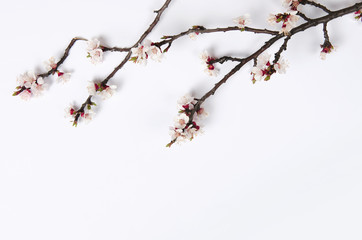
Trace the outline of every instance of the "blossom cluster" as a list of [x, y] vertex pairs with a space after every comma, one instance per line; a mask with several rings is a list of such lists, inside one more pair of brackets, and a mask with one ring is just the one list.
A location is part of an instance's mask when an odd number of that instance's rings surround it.
[[46, 89], [46, 85], [43, 77], [49, 76], [51, 74], [57, 74], [57, 81], [65, 83], [65, 82], [69, 81], [71, 74], [69, 73], [62, 72], [58, 70], [58, 66], [53, 56], [49, 60], [44, 62], [45, 70], [46, 68], [47, 73], [41, 74], [38, 75], [31, 71], [29, 71], [17, 77], [17, 81], [18, 85], [15, 92], [14, 91], [13, 96], [19, 96], [25, 100], [29, 100], [33, 96], [38, 96]]
[[362, 9], [359, 10], [354, 13], [355, 15], [355, 19], [357, 20], [361, 20], [362, 22]]
[[244, 14], [246, 15], [243, 15], [233, 19], [234, 23], [236, 23], [239, 28], [243, 31], [245, 28], [245, 26], [251, 24], [251, 22], [250, 15], [248, 14]]
[[90, 58], [90, 61], [95, 65], [103, 62], [103, 50], [99, 40], [97, 39], [94, 39], [87, 41], [87, 54], [88, 52], [87, 58]]
[[90, 82], [87, 88], [90, 95], [94, 96], [95, 95], [98, 93], [103, 99], [107, 99], [111, 97], [114, 94], [115, 90], [118, 87], [115, 85], [109, 85], [100, 83]]
[[73, 126], [77, 126], [79, 121], [84, 121], [87, 123], [92, 119], [95, 113], [92, 109], [92, 106], [96, 106], [96, 104], [94, 102], [90, 101], [90, 103], [88, 103], [83, 107], [77, 110], [76, 109], [76, 108], [71, 105], [65, 109], [65, 117], [71, 119], [72, 123], [73, 121]]
[[210, 76], [217, 76], [219, 71], [219, 70], [215, 68], [213, 61], [215, 60], [215, 58], [210, 56], [206, 50], [200, 54], [200, 58], [205, 66], [205, 73], [206, 73]]
[[31, 96], [36, 95], [34, 96], [40, 95], [45, 88], [46, 86], [43, 78], [36, 75], [32, 72], [29, 71], [19, 76], [18, 75], [17, 81], [18, 85], [15, 90], [18, 90], [13, 93], [13, 96], [19, 96], [23, 99], [25, 100], [29, 100]]
[[136, 47], [131, 49], [132, 53], [132, 57], [131, 57], [130, 61], [133, 61], [135, 63], [142, 64], [146, 65], [149, 57], [153, 60], [159, 62], [160, 62], [163, 56], [161, 49], [154, 45], [151, 41], [147, 40], [145, 40], [143, 44], [140, 44]]
[[320, 53], [320, 56], [322, 60], [325, 60], [326, 59], [326, 55], [332, 52], [332, 50], [334, 50], [335, 49], [333, 45], [328, 41], [325, 41], [324, 44], [320, 45], [320, 46], [322, 49]]
[[253, 84], [257, 81], [262, 81], [262, 80], [266, 81], [270, 80], [271, 75], [277, 72], [283, 75], [286, 71], [287, 66], [288, 68], [288, 63], [285, 59], [281, 58], [280, 57], [279, 61], [274, 64], [271, 64], [269, 58], [270, 60], [270, 54], [266, 53], [262, 53], [257, 59], [257, 65], [253, 67], [251, 73], [253, 77], [252, 80]]
[[296, 26], [296, 22], [299, 20], [299, 16], [295, 15], [297, 14], [297, 11], [289, 11], [291, 12], [284, 13], [280, 13], [276, 15], [272, 14], [271, 13], [268, 19], [269, 24], [273, 25], [276, 23], [282, 23], [282, 27], [280, 31], [280, 33], [284, 33], [284, 35], [288, 35], [291, 29], [295, 27]]
[[200, 133], [202, 133], [202, 130], [200, 126], [197, 122], [198, 122], [204, 118], [209, 114], [203, 109], [205, 108], [198, 107], [195, 109], [197, 102], [194, 98], [189, 95], [186, 95], [178, 100], [178, 114], [174, 120], [174, 126], [170, 128], [171, 142], [165, 146], [170, 147], [174, 143], [180, 143], [186, 140], [191, 140]]
[[68, 82], [71, 76], [71, 74], [70, 73], [66, 73], [58, 70], [58, 67], [54, 57], [51, 57], [49, 60], [44, 62], [45, 69], [49, 72], [52, 72], [53, 76], [55, 74], [57, 74], [57, 81], [60, 82], [64, 83]]

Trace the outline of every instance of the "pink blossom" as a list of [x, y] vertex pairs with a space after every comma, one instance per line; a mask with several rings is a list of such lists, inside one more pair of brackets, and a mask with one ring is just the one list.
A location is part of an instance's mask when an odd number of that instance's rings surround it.
[[242, 29], [246, 27], [244, 26], [251, 24], [251, 22], [250, 15], [248, 14], [244, 14], [246, 15], [243, 15], [233, 19], [233, 21], [237, 24], [240, 29]]
[[215, 68], [214, 63], [211, 62], [215, 60], [215, 58], [211, 57], [205, 49], [200, 55], [200, 58], [205, 67], [204, 72], [208, 74], [210, 76], [217, 76], [219, 72], [219, 70]]
[[55, 69], [57, 68], [57, 64], [56, 64], [54, 56], [53, 58], [52, 56], [49, 60], [44, 62], [45, 69], [48, 71], [53, 70], [51, 69]]
[[285, 13], [281, 14], [281, 13], [276, 15], [272, 14], [269, 15], [268, 22], [272, 25], [274, 25], [276, 23], [282, 23], [282, 27], [280, 31], [280, 33], [284, 33], [284, 35], [288, 35], [292, 28], [293, 29], [296, 25], [297, 21], [299, 20], [299, 16], [295, 15], [297, 14], [297, 11], [292, 11]]
[[92, 39], [92, 40], [87, 41], [87, 48], [88, 56], [86, 57], [90, 58], [91, 62], [96, 65], [97, 64], [101, 63], [103, 60], [103, 51], [100, 44], [100, 41], [96, 39]]

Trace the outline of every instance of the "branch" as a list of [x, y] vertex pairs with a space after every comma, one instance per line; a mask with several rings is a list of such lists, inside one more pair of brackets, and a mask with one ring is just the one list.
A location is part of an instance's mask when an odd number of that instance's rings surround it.
[[109, 47], [101, 46], [101, 48], [104, 52], [108, 51], [115, 52], [128, 52], [132, 49], [130, 48], [125, 48], [113, 47]]
[[[256, 58], [263, 52], [271, 46], [278, 40], [285, 36], [282, 34], [278, 34], [265, 43], [261, 48], [246, 58], [240, 59], [240, 63], [238, 64], [229, 72], [210, 90], [201, 97], [202, 98], [194, 99], [197, 101], [193, 108], [190, 112], [188, 121], [184, 130], [191, 126], [195, 125], [194, 120], [195, 113], [200, 110], [202, 104], [218, 90], [220, 86], [227, 82], [228, 79], [237, 72], [247, 63], [253, 59], [255, 63]], [[307, 22], [291, 30], [289, 34], [285, 39], [283, 44], [275, 55], [274, 64], [278, 61], [282, 52], [286, 50], [287, 44], [291, 37], [297, 33], [320, 24], [324, 24], [324, 32], [326, 35], [326, 27], [328, 22], [332, 20], [358, 10], [362, 7], [362, 2], [349, 7], [333, 12], [332, 12], [325, 16]], [[169, 147], [177, 141], [177, 137], [171, 140], [172, 141], [166, 146]], [[224, 57], [220, 59], [227, 59], [232, 57]]]
[[308, 18], [306, 15], [299, 11], [298, 11], [297, 15], [304, 19], [306, 21], [312, 21], [312, 19]]
[[299, 3], [306, 5], [304, 4], [308, 4], [316, 7], [319, 8], [327, 13], [332, 13], [332, 11], [328, 9], [328, 8], [323, 5], [319, 3], [313, 2], [315, 1], [304, 0]]
[[73, 38], [65, 50], [64, 54], [63, 55], [60, 60], [56, 63], [56, 68], [54, 68], [45, 73], [37, 75], [40, 77], [44, 78], [49, 76], [55, 73], [58, 69], [61, 64], [63, 64], [63, 63], [69, 55], [69, 53], [71, 49], [75, 43], [75, 42], [79, 40], [84, 41], [86, 41], [86, 39], [78, 37], [74, 37], [76, 38]]
[[209, 63], [211, 64], [218, 63], [222, 64], [227, 61], [241, 62], [244, 60], [240, 58], [238, 58], [227, 56], [223, 56], [223, 57], [216, 59], [210, 61]]
[[[170, 3], [172, 1], [170, 0], [166, 0], [166, 1], [163, 5], [159, 10], [155, 11], [157, 14], [154, 20], [144, 33], [141, 36], [138, 41], [134, 44], [132, 48], [138, 46], [151, 32], [157, 24], [159, 21], [161, 16]], [[127, 48], [128, 52], [127, 54], [120, 64], [106, 77], [101, 83], [102, 86], [106, 85], [111, 78], [128, 62], [131, 56], [132, 52], [131, 53], [131, 48]], [[93, 96], [89, 95], [87, 99], [82, 105], [82, 107], [87, 105], [91, 100]], [[78, 114], [76, 117], [78, 116], [78, 118], [73, 121], [78, 121], [79, 116]]]
[[158, 42], [153, 43], [155, 46], [160, 47], [166, 44], [167, 44], [171, 45], [173, 41], [177, 40], [178, 38], [182, 37], [191, 33], [197, 33], [197, 34], [222, 32], [237, 31], [244, 31], [249, 32], [266, 34], [273, 35], [278, 35], [279, 33], [278, 31], [274, 31], [266, 29], [259, 29], [247, 27], [242, 28], [242, 29], [236, 26], [233, 26], [221, 28], [214, 28], [208, 29], [202, 26], [193, 26], [193, 27], [185, 31], [175, 35], [169, 35], [161, 37], [165, 40]]
[[289, 35], [284, 39], [284, 43], [281, 46], [277, 53], [276, 52], [274, 58], [273, 62], [274, 64], [277, 63], [280, 58], [282, 52], [286, 50], [287, 48], [287, 44], [291, 37], [291, 35]]
[[325, 42], [330, 42], [328, 33], [327, 28], [327, 23], [323, 23], [323, 30]]

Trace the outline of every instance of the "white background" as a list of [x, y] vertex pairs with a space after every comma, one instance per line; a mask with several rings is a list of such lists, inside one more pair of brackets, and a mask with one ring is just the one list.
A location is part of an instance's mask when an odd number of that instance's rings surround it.
[[[205, 34], [192, 41], [187, 36], [175, 42], [161, 63], [150, 62], [145, 68], [129, 62], [110, 82], [119, 86], [117, 92], [110, 100], [97, 99], [97, 114], [91, 123], [74, 128], [64, 117], [64, 109], [71, 103], [80, 105], [86, 98], [88, 81], [104, 79], [123, 58], [122, 53], [106, 53], [103, 64], [94, 66], [86, 59], [85, 42], [77, 42], [61, 69], [72, 72], [72, 81], [64, 85], [53, 83], [44, 95], [26, 102], [11, 95], [16, 86], [16, 77], [28, 70], [43, 72], [43, 62], [52, 56], [59, 58], [70, 40], [76, 36], [101, 39], [104, 45], [124, 47], [131, 46], [150, 24], [155, 15], [152, 11], [161, 8], [164, 0], [127, 0], [79, 1], [20, 0], [3, 2], [0, 10], [1, 34], [1, 52], [0, 65], [2, 86], [0, 90], [1, 113], [0, 208], [0, 240], [68, 240], [125, 239], [129, 240], [272, 239], [285, 240], [362, 239], [362, 147], [362, 115], [361, 48], [362, 24], [348, 15], [329, 24], [330, 37], [337, 50], [324, 61], [319, 59], [320, 45], [323, 41], [321, 26], [296, 35], [292, 39], [284, 56], [291, 64], [285, 75], [273, 75], [270, 81], [251, 84], [250, 63], [236, 74], [204, 104], [210, 115], [204, 123], [205, 133], [188, 143], [168, 149], [164, 146], [169, 142], [168, 129], [177, 113], [176, 100], [188, 92], [200, 97], [233, 67], [232, 63], [218, 65], [220, 76], [216, 78], [206, 76], [198, 55], [205, 49], [218, 57], [225, 55], [244, 57], [258, 49], [269, 37], [250, 33]], [[176, 34], [196, 24], [211, 27], [234, 25], [231, 19], [245, 13], [251, 13], [254, 27], [271, 28], [266, 22], [267, 14], [283, 11], [279, 0], [238, 1], [234, 0], [174, 0], [164, 14], [161, 21], [148, 38], [156, 42], [164, 35]], [[338, 9], [358, 1], [324, 1], [332, 9]], [[320, 11], [304, 7], [310, 16], [319, 16]], [[282, 42], [278, 42], [268, 53], [274, 53]]]

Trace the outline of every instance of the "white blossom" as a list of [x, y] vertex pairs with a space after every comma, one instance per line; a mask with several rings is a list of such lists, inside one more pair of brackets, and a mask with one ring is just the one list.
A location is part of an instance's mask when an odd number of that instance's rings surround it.
[[322, 60], [325, 60], [327, 55], [328, 54], [332, 52], [332, 51], [336, 50], [336, 47], [334, 46], [329, 42], [325, 42], [322, 46], [321, 44], [322, 51], [321, 49], [320, 56]]
[[187, 123], [188, 123], [189, 119], [189, 117], [184, 113], [182, 113], [175, 117], [174, 121], [174, 125], [176, 128], [180, 128], [181, 129], [185, 128]]
[[208, 50], [204, 50], [199, 56], [202, 61], [203, 62], [207, 62], [209, 57], [209, 55], [207, 51]]
[[50, 59], [44, 62], [44, 66], [47, 71], [49, 71], [53, 69], [56, 69], [57, 67], [57, 63], [56, 65], [55, 59], [56, 58], [52, 57]]
[[282, 2], [282, 6], [286, 8], [287, 8], [292, 4], [293, 0], [281, 0]]
[[[197, 112], [195, 110], [195, 106], [198, 102], [193, 97], [188, 94], [179, 99], [177, 103], [178, 107], [178, 115], [174, 119], [174, 126], [170, 128], [171, 142], [166, 146], [169, 147], [174, 143], [178, 143], [183, 142], [186, 140], [191, 140], [198, 134], [202, 132], [201, 126], [197, 123], [208, 115], [204, 108], [199, 107]], [[192, 121], [191, 121], [190, 117], [193, 110], [194, 111]]]
[[218, 76], [219, 70], [214, 68], [212, 69], [207, 68], [203, 70], [205, 71], [204, 72], [210, 76], [214, 76], [214, 77]]
[[289, 11], [289, 12], [281, 14], [281, 13], [276, 15], [272, 14], [270, 14], [268, 20], [269, 24], [273, 25], [276, 23], [282, 23], [282, 27], [280, 31], [280, 33], [284, 33], [284, 35], [288, 35], [291, 29], [293, 29], [296, 25], [297, 21], [299, 20], [299, 16], [295, 15], [297, 14], [297, 11]]
[[27, 88], [30, 88], [32, 84], [32, 83], [36, 81], [36, 76], [33, 72], [29, 71], [17, 77], [17, 82], [21, 87], [24, 86]]
[[91, 63], [95, 65], [103, 62], [103, 50], [101, 49], [96, 49], [88, 52], [89, 54], [88, 56], [90, 57]]
[[151, 59], [155, 61], [160, 62], [163, 56], [162, 52], [161, 51], [158, 47], [154, 46], [150, 46], [147, 52], [148, 54], [151, 58]]
[[71, 76], [71, 73], [58, 72], [58, 74], [57, 81], [63, 83], [63, 84], [69, 81]]
[[29, 71], [17, 77], [17, 83], [20, 85], [16, 88], [21, 90], [15, 92], [13, 96], [19, 95], [22, 99], [27, 100], [32, 96], [37, 96], [41, 94], [45, 88], [46, 86], [44, 82], [44, 78], [36, 76], [33, 72]]
[[70, 105], [66, 108], [65, 108], [64, 112], [64, 116], [65, 118], [69, 118], [73, 119], [74, 117], [74, 115], [76, 112], [75, 108], [71, 105]]
[[251, 72], [253, 76], [253, 81], [260, 81], [264, 79], [265, 77], [265, 71], [268, 67], [268, 64], [270, 67], [270, 57], [271, 55], [266, 52], [264, 52], [258, 56], [257, 61], [257, 65], [252, 68]]
[[87, 50], [88, 52], [96, 49], [100, 48], [100, 41], [97, 39], [91, 39], [93, 40], [88, 40], [87, 43]]
[[112, 97], [114, 93], [117, 88], [117, 86], [115, 85], [112, 85], [108, 86], [103, 90], [99, 92], [99, 94], [103, 99], [107, 99], [111, 97], [111, 95]]
[[88, 56], [86, 57], [89, 57], [91, 62], [94, 64], [97, 64], [102, 62], [103, 60], [103, 51], [100, 45], [100, 41], [96, 39], [92, 39], [92, 40], [87, 41], [87, 48]]
[[263, 71], [259, 68], [257, 67], [253, 67], [251, 71], [253, 75], [253, 80], [257, 81], [261, 81], [263, 78]]
[[[46, 87], [46, 85], [44, 84], [42, 84], [34, 82], [33, 83], [30, 89], [31, 89], [31, 93], [35, 96], [38, 96], [42, 94]], [[40, 81], [44, 83], [45, 82], [41, 79], [43, 78], [39, 78], [42, 80]]]
[[31, 91], [27, 89], [23, 91], [18, 95], [22, 98], [21, 99], [26, 101], [30, 99], [32, 95]]
[[323, 60], [327, 59], [326, 58], [327, 53], [323, 52], [320, 52], [320, 58]]
[[[296, 11], [298, 10], [300, 5], [300, 1], [298, 0], [281, 0], [282, 2], [283, 7], [288, 8], [286, 9]], [[309, 0], [312, 2], [313, 2], [313, 0]]]
[[185, 141], [186, 139], [186, 135], [183, 130], [184, 129], [179, 129], [174, 127], [170, 127], [170, 129], [169, 133], [171, 137], [172, 140], [176, 140], [176, 143], [180, 143]]
[[194, 32], [192, 32], [188, 34], [189, 38], [193, 40], [196, 40], [197, 34]]
[[285, 33], [283, 34], [288, 35], [291, 29], [293, 29], [296, 25], [297, 21], [299, 20], [299, 16], [295, 15], [297, 14], [297, 11], [291, 11], [290, 13], [289, 11], [289, 16], [287, 18], [284, 22], [281, 31], [280, 29], [280, 33]]
[[163, 54], [161, 50], [156, 46], [154, 46], [150, 40], [145, 40], [142, 45], [141, 43], [136, 47], [131, 49], [132, 53], [132, 56], [131, 61], [134, 61], [135, 63], [147, 65], [147, 60], [149, 57], [153, 60], [159, 62], [160, 62], [163, 56]]
[[94, 95], [98, 94], [99, 95], [104, 99], [107, 99], [111, 97], [114, 93], [117, 87], [116, 85], [102, 85], [101, 83], [97, 83], [90, 81], [87, 87], [89, 94], [94, 96]]
[[269, 16], [267, 20], [270, 25], [275, 25], [275, 24], [277, 20], [276, 15], [272, 14], [269, 14]]
[[251, 23], [250, 15], [248, 14], [244, 14], [246, 15], [243, 15], [233, 19], [234, 23], [235, 23], [239, 26], [238, 27], [242, 29], [243, 28], [247, 25], [250, 25]]
[[187, 94], [183, 96], [177, 101], [177, 105], [178, 109], [185, 110], [186, 105], [188, 109], [192, 110], [197, 101], [192, 96], [188, 94]]
[[142, 64], [146, 65], [147, 63], [148, 54], [146, 53], [148, 49], [144, 46], [140, 44], [139, 43], [138, 47], [133, 48], [131, 49], [134, 62], [138, 64]]
[[265, 68], [265, 67], [270, 60], [271, 55], [269, 53], [265, 52], [264, 52], [258, 56], [257, 61], [257, 65], [255, 65], [259, 68]]
[[219, 70], [215, 68], [212, 62], [214, 60], [215, 60], [214, 58], [210, 56], [206, 50], [204, 50], [199, 56], [202, 61], [202, 62], [204, 66], [205, 67], [204, 72], [210, 76], [217, 76], [219, 72]]
[[285, 59], [281, 58], [278, 62], [274, 64], [274, 67], [276, 71], [280, 74], [285, 74], [286, 72], [286, 68], [289, 66], [287, 61]]
[[87, 87], [88, 91], [89, 94], [94, 96], [96, 94], [96, 90], [95, 83], [91, 81], [90, 81]]
[[194, 116], [194, 119], [197, 121], [203, 120], [204, 118], [208, 117], [209, 113], [208, 115], [208, 111], [207, 113], [204, 108], [200, 107], [200, 108], [196, 113]]
[[96, 113], [92, 110], [88, 110], [88, 108], [82, 115], [81, 113], [81, 117], [85, 120], [85, 123], [89, 123], [93, 118], [95, 114]]

